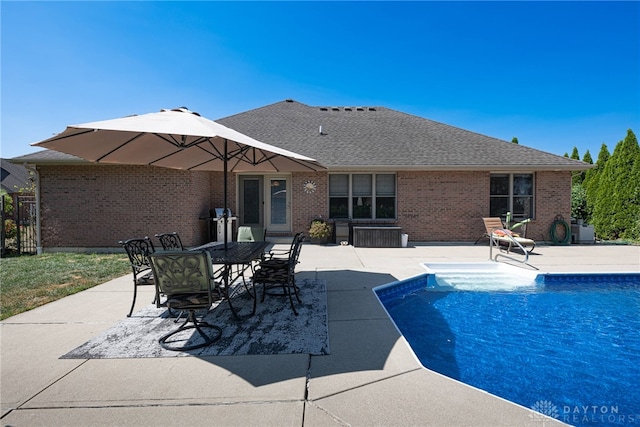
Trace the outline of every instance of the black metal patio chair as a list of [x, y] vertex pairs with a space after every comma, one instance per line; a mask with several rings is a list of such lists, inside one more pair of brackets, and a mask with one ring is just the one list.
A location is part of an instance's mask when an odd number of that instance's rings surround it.
[[[266, 228], [250, 226], [238, 226], [237, 239], [238, 242], [262, 242], [266, 241]], [[245, 272], [251, 268], [252, 274], [255, 266], [253, 262], [249, 264], [239, 264], [237, 267], [237, 276], [241, 277], [246, 290], [251, 295], [248, 288], [245, 275]]]
[[[303, 233], [298, 233], [294, 237], [290, 250], [285, 253], [287, 257], [282, 257], [282, 253], [277, 257], [273, 251], [271, 257], [260, 262], [253, 275], [253, 281], [254, 287], [262, 283], [262, 302], [264, 302], [266, 294], [281, 296], [288, 296], [294, 314], [298, 315], [293, 299], [294, 294], [297, 301], [301, 303], [295, 279], [295, 270], [299, 257], [301, 251], [302, 243], [305, 237]], [[274, 288], [281, 288], [283, 292], [279, 293], [274, 292]]]
[[181, 240], [177, 232], [170, 233], [164, 233], [156, 234], [155, 236], [160, 242], [162, 246], [163, 250], [185, 250]]
[[[122, 241], [118, 243], [123, 246], [129, 258], [133, 273], [133, 278], [134, 290], [133, 299], [130, 310], [126, 317], [130, 317], [134, 309], [137, 296], [137, 290], [138, 286], [155, 286], [155, 281], [148, 257], [156, 251], [152, 242], [147, 236], [143, 238], [135, 238]], [[159, 295], [156, 289], [155, 297], [153, 302], [159, 306]]]
[[[197, 310], [206, 310], [205, 317], [214, 302], [214, 295], [215, 283], [211, 257], [206, 250], [201, 251], [170, 251], [151, 254], [149, 258], [159, 291], [167, 297], [166, 304], [168, 308], [188, 312], [186, 320], [175, 330], [160, 337], [158, 341], [163, 348], [176, 351], [187, 351], [207, 346], [220, 339], [222, 332], [221, 328], [198, 319], [196, 314]], [[198, 334], [190, 333], [190, 329], [195, 329]]]

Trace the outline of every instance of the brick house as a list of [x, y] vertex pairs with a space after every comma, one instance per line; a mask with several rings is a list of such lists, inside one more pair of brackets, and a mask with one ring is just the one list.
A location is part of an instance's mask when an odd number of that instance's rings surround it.
[[[299, 231], [306, 231], [312, 218], [321, 217], [334, 221], [349, 218], [351, 225], [378, 225], [399, 227], [415, 242], [472, 242], [485, 231], [481, 217], [503, 216], [510, 210], [516, 219], [532, 218], [526, 236], [539, 240], [548, 239], [548, 229], [558, 214], [569, 220], [571, 208], [571, 172], [590, 168], [588, 164], [382, 107], [313, 107], [291, 100], [279, 102], [218, 120], [222, 124], [266, 143], [313, 158], [328, 169], [322, 172], [262, 173], [230, 173], [228, 177], [230, 207], [238, 225], [260, 225], [268, 229], [268, 237], [290, 236]], [[185, 171], [157, 167], [95, 164], [60, 152], [46, 150], [16, 158], [12, 162], [32, 164], [37, 167], [41, 216], [43, 250], [106, 250], [118, 248], [118, 240], [170, 231], [178, 231], [186, 245], [193, 246], [209, 241], [207, 217], [211, 209], [223, 206], [223, 172]]]

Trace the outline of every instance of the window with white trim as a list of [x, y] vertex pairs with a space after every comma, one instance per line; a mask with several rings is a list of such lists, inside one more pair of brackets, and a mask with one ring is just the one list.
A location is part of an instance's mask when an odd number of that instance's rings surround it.
[[511, 212], [514, 221], [518, 222], [526, 219], [534, 217], [534, 174], [530, 173], [496, 173], [490, 175], [490, 216], [505, 219], [507, 212]]
[[396, 219], [396, 181], [395, 174], [329, 174], [329, 206], [330, 218], [343, 218], [350, 217], [354, 219]]

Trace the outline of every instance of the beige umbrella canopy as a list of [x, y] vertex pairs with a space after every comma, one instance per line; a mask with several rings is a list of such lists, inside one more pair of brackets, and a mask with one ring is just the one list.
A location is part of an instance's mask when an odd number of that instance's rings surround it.
[[136, 115], [110, 120], [68, 126], [62, 133], [33, 145], [73, 155], [94, 162], [107, 164], [149, 165], [186, 170], [224, 171], [224, 207], [228, 208], [227, 193], [227, 172], [241, 172], [245, 171], [272, 172], [317, 171], [325, 168], [311, 158], [261, 142], [239, 132], [203, 117], [185, 108], [180, 108], [141, 115]]
[[316, 171], [325, 168], [311, 158], [261, 142], [239, 132], [183, 108], [101, 121], [68, 126], [62, 133], [33, 145], [73, 155], [96, 163], [151, 165], [184, 170], [226, 170], [231, 172], [254, 171]]

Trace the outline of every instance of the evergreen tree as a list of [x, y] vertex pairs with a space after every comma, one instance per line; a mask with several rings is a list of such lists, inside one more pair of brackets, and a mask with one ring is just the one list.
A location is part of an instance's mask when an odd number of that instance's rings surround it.
[[577, 160], [580, 160], [579, 152], [577, 148], [577, 147], [574, 146], [570, 158]]
[[634, 203], [637, 193], [637, 189], [640, 184], [639, 176], [632, 175], [638, 171], [636, 164], [640, 159], [640, 147], [634, 134], [630, 128], [624, 140], [617, 144], [612, 155], [606, 162], [598, 180], [597, 198], [594, 206], [593, 221], [597, 234], [606, 239], [631, 238], [640, 214], [640, 204]]
[[[583, 172], [581, 171], [576, 171], [572, 172], [572, 186], [576, 184], [581, 184], [583, 180]], [[570, 158], [576, 160], [580, 160], [580, 159], [579, 153], [577, 147], [574, 146]], [[581, 191], [582, 193], [582, 188]]]
[[632, 188], [632, 197], [630, 201], [630, 205], [636, 206], [636, 210], [634, 223], [633, 227], [629, 230], [628, 229], [625, 237], [633, 240], [637, 242], [640, 241], [640, 153], [634, 164], [634, 167], [631, 174], [632, 178]]
[[[578, 172], [580, 174], [572, 178], [572, 183], [578, 183], [582, 184], [585, 196], [585, 204], [586, 202], [586, 186], [585, 181], [586, 175], [589, 169]], [[582, 159], [583, 162], [592, 165], [593, 163], [589, 150], [587, 150], [584, 155]], [[585, 219], [587, 219], [586, 216]]]
[[590, 220], [596, 205], [599, 180], [600, 175], [606, 163], [610, 156], [607, 145], [603, 143], [601, 147], [595, 167], [586, 171], [584, 180], [583, 181], [583, 186], [586, 192], [587, 206], [587, 219]]
[[515, 144], [519, 144], [518, 138], [517, 137], [513, 137], [511, 142]]

